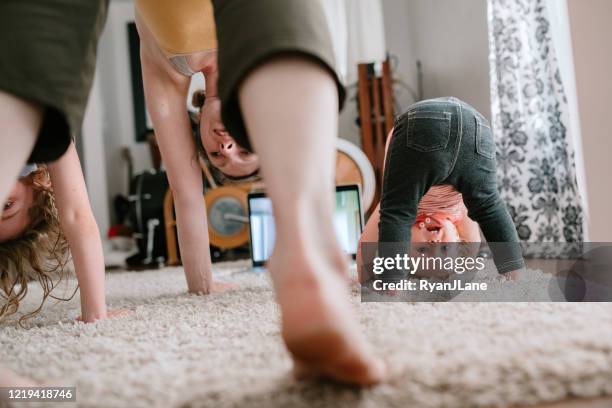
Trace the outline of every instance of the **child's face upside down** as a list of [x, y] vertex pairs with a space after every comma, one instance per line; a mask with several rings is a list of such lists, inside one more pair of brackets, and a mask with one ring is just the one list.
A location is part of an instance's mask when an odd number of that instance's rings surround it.
[[29, 211], [33, 204], [34, 200], [33, 188], [22, 181], [17, 181], [11, 192], [7, 200], [3, 205], [0, 221], [0, 243], [15, 238], [24, 232], [30, 223]]
[[[449, 256], [453, 257], [460, 256], [460, 251], [462, 248], [456, 245], [445, 245], [448, 243], [458, 243], [463, 241], [455, 224], [447, 218], [436, 218], [433, 217], [425, 219], [429, 221], [418, 222], [412, 226], [411, 244], [410, 255], [413, 257], [418, 257], [422, 255], [429, 257], [439, 257], [443, 258]], [[441, 278], [449, 275], [446, 270], [428, 269], [419, 268], [416, 272], [416, 276], [425, 277], [436, 277]]]

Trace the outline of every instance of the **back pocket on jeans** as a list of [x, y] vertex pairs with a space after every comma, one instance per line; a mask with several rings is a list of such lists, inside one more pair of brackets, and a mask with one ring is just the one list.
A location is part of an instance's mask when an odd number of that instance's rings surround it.
[[406, 118], [407, 124], [407, 147], [422, 152], [430, 152], [444, 149], [447, 147], [450, 137], [452, 114], [448, 112], [434, 111], [418, 111], [410, 113]]
[[476, 119], [477, 134], [476, 135], [476, 149], [477, 153], [487, 158], [491, 159], [495, 159], [496, 155], [496, 148], [495, 143], [493, 139], [491, 128], [480, 120]]

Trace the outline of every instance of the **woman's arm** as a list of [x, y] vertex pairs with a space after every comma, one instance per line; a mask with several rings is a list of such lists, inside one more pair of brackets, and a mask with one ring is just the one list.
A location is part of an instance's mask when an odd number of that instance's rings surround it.
[[178, 234], [181, 256], [185, 271], [188, 289], [192, 293], [210, 293], [212, 289], [212, 266], [210, 256], [206, 210], [203, 197], [203, 181], [187, 111], [186, 102], [190, 79], [174, 71], [154, 42], [151, 34], [137, 16], [137, 24], [141, 40], [141, 61], [146, 102], [154, 127], [156, 136], [173, 193], [176, 213]]
[[61, 227], [70, 247], [77, 277], [80, 288], [81, 310], [81, 319], [86, 322], [91, 322], [108, 317], [105, 300], [105, 270], [100, 232], [92, 212], [80, 163], [74, 144], [71, 144], [67, 152], [57, 161], [48, 166], [59, 215]]

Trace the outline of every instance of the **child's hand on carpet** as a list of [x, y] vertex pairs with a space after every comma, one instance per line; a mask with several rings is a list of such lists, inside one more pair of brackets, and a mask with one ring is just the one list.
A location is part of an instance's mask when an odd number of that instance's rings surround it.
[[114, 318], [124, 316], [129, 314], [133, 312], [131, 311], [133, 310], [122, 308], [118, 309], [113, 309], [108, 311], [107, 319], [108, 318]]
[[79, 321], [86, 323], [92, 323], [98, 320], [107, 319], [123, 316], [128, 314], [132, 311], [128, 309], [113, 309], [107, 311], [106, 316], [98, 317], [99, 316], [93, 317], [89, 317], [85, 319], [80, 315], [75, 319]]

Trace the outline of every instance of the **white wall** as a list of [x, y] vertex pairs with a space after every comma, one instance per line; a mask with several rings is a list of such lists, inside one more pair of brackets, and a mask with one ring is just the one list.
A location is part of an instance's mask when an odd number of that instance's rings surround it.
[[[403, 110], [414, 101], [413, 93], [417, 93], [417, 60], [422, 61], [424, 73], [424, 98], [431, 98], [443, 96], [455, 96], [468, 102], [490, 118], [490, 93], [488, 51], [487, 10], [486, 0], [382, 0], [386, 42], [389, 53], [397, 58], [394, 73], [395, 79], [404, 83], [410, 90], [397, 83], [395, 88], [399, 109]], [[354, 100], [348, 100], [346, 108], [340, 119], [340, 136], [360, 144], [359, 130], [354, 123], [357, 113]], [[355, 96], [355, 90], [353, 86], [349, 90], [349, 96]]]
[[612, 26], [609, 21], [612, 16], [612, 0], [568, 0], [570, 23], [571, 27], [576, 80], [585, 166], [589, 208], [589, 226], [590, 240], [596, 242], [612, 242], [612, 218], [610, 214], [612, 199], [612, 183], [610, 179], [612, 172], [612, 122], [610, 118], [612, 87], [612, 47], [609, 42], [612, 37]]
[[388, 52], [393, 56], [397, 57], [397, 62], [395, 74], [396, 79], [404, 82], [415, 90], [417, 86], [416, 61], [413, 48], [414, 38], [411, 33], [411, 1], [407, 0], [382, 0], [384, 18], [385, 22], [385, 33]]
[[110, 225], [110, 218], [107, 182], [107, 169], [104, 152], [104, 136], [103, 132], [104, 112], [99, 75], [96, 74], [93, 84], [84, 118], [80, 142], [79, 144], [82, 148], [79, 153], [81, 156], [81, 160], [89, 197], [93, 212], [99, 227], [101, 234], [105, 235]]
[[135, 136], [133, 115], [131, 82], [126, 24], [134, 19], [133, 0], [111, 0], [106, 23], [99, 42], [95, 82], [92, 88], [84, 120], [82, 137], [83, 141], [83, 166], [93, 211], [103, 236], [112, 221], [112, 200], [115, 195], [127, 193], [127, 166], [121, 158], [121, 146], [134, 145]]
[[[421, 60], [423, 64], [424, 78], [424, 98], [445, 96], [455, 96], [471, 104], [485, 116], [490, 118], [490, 92], [488, 50], [487, 7], [486, 0], [408, 0], [407, 5], [409, 34], [412, 42], [412, 61]], [[409, 61], [407, 66], [414, 66]]]
[[104, 127], [105, 155], [107, 170], [107, 184], [109, 199], [118, 194], [127, 194], [127, 166], [121, 155], [121, 147], [135, 145], [135, 135], [131, 78], [128, 40], [127, 23], [134, 21], [134, 6], [132, 0], [112, 0], [110, 4], [107, 22], [100, 41], [98, 60], [98, 72], [100, 77], [102, 98], [105, 115]]
[[[410, 0], [381, 0], [383, 14], [385, 39], [387, 51], [394, 57], [394, 78], [404, 83], [416, 92], [417, 87], [416, 60], [413, 55], [412, 44], [413, 39], [410, 33]], [[348, 96], [345, 107], [340, 117], [340, 137], [347, 139], [360, 146], [361, 142], [360, 130], [355, 123], [358, 113], [355, 97], [357, 93], [356, 82], [347, 84]], [[395, 88], [397, 100], [400, 110], [405, 108], [415, 101], [412, 93], [400, 85], [396, 85]]]

